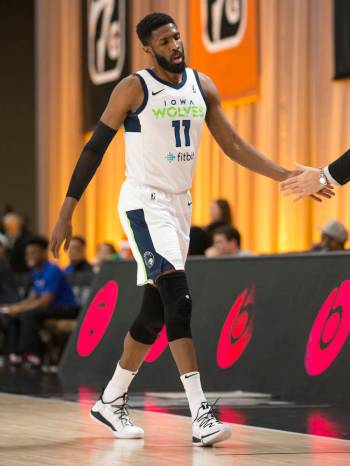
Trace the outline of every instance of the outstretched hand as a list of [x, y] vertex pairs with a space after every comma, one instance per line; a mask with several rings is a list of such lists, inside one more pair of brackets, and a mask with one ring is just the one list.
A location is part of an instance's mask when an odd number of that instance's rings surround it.
[[67, 251], [71, 240], [72, 234], [72, 225], [70, 221], [59, 218], [52, 232], [50, 243], [50, 249], [53, 255], [56, 259], [59, 258], [59, 251], [62, 244], [64, 241], [64, 250]]
[[[288, 196], [293, 195], [294, 196], [293, 202], [296, 202], [305, 197], [308, 196], [317, 201], [322, 203], [322, 198], [328, 199], [332, 198], [335, 194], [331, 185], [324, 186], [320, 184], [320, 171], [315, 168], [306, 166], [296, 163], [296, 170], [291, 177], [280, 183], [280, 189], [284, 196]], [[295, 176], [294, 173], [298, 173]]]

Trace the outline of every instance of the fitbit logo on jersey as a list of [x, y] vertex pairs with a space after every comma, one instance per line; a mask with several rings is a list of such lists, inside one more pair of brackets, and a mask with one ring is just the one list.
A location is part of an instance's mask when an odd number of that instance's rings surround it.
[[192, 150], [192, 152], [178, 152], [176, 157], [171, 151], [165, 157], [168, 162], [171, 163], [175, 161], [180, 162], [188, 162], [194, 160], [195, 156], [195, 154]]
[[155, 262], [155, 258], [153, 253], [149, 251], [146, 251], [143, 256], [144, 257], [144, 261], [146, 265], [148, 268], [152, 268]]
[[126, 0], [85, 0], [87, 3], [87, 20], [88, 68], [90, 79], [95, 85], [99, 85], [120, 79], [125, 62], [126, 22]]
[[247, 20], [247, 0], [202, 0], [201, 5], [203, 22], [202, 20], [203, 27], [202, 34], [204, 44], [209, 52], [217, 52], [221, 50], [238, 46], [242, 40], [245, 33]]

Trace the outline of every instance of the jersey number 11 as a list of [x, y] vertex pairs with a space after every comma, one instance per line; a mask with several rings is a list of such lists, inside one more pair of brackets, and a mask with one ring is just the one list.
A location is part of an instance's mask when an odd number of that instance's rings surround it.
[[[175, 120], [171, 122], [174, 129], [175, 137], [176, 147], [180, 147], [182, 146], [181, 142], [180, 129], [180, 122], [181, 120]], [[182, 126], [184, 127], [185, 146], [189, 146], [191, 145], [190, 140], [190, 136], [189, 132], [190, 128], [191, 120], [182, 120]]]

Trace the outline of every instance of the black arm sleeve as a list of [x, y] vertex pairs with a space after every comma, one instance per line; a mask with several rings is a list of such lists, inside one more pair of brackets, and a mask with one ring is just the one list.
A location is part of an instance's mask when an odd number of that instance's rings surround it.
[[68, 197], [72, 197], [79, 201], [79, 200], [95, 173], [102, 160], [104, 154], [117, 131], [104, 124], [103, 122], [99, 121], [92, 136], [85, 146], [76, 165], [71, 178], [66, 196]]
[[350, 148], [348, 151], [329, 165], [328, 168], [331, 175], [339, 184], [343, 185], [350, 180]]

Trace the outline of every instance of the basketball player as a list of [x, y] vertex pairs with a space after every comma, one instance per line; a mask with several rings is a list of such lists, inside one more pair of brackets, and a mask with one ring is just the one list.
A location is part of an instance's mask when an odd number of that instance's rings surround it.
[[292, 179], [285, 180], [280, 184], [280, 188], [285, 196], [296, 195], [294, 200], [295, 202], [306, 196], [314, 194], [326, 186], [330, 188], [333, 185], [343, 185], [350, 181], [350, 149], [337, 159], [327, 166], [320, 169], [296, 164], [302, 173]]
[[71, 218], [76, 205], [100, 163], [104, 153], [119, 128], [123, 125], [126, 148], [126, 179], [121, 189], [119, 200], [119, 215], [138, 265], [137, 284], [145, 287], [141, 310], [125, 338], [123, 351], [114, 374], [90, 413], [93, 418], [111, 429], [117, 438], [143, 438], [143, 430], [132, 423], [127, 410], [127, 389], [165, 323], [170, 348], [179, 372], [188, 400], [192, 417], [193, 444], [203, 446], [227, 439], [231, 434], [230, 429], [217, 420], [202, 391], [195, 349], [192, 341], [190, 324], [192, 303], [184, 269], [188, 250], [192, 203], [190, 189], [203, 125], [205, 121], [215, 139], [228, 157], [249, 169], [278, 181], [288, 178], [292, 173], [269, 160], [238, 136], [226, 118], [220, 104], [220, 97], [210, 78], [186, 66], [183, 46], [179, 32], [173, 19], [166, 14], [154, 13], [144, 17], [137, 26], [137, 33], [144, 50], [152, 59], [153, 68], [142, 70], [122, 80], [115, 88], [90, 140], [84, 148], [72, 176], [68, 191], [52, 234], [51, 249], [57, 258], [61, 244], [67, 249], [72, 235]]

